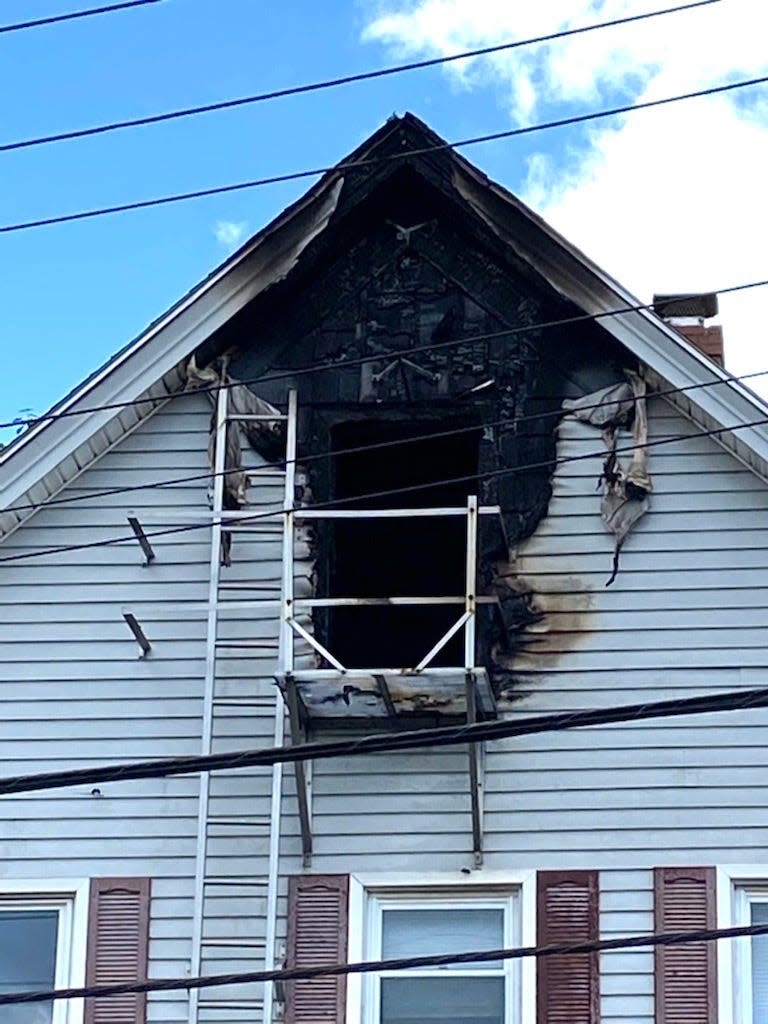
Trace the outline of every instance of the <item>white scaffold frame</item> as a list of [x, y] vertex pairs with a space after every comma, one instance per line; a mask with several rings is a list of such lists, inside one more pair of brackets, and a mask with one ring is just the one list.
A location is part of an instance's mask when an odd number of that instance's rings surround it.
[[[470, 495], [466, 507], [392, 508], [382, 509], [324, 509], [293, 507], [284, 509], [284, 553], [279, 666], [279, 681], [284, 688], [291, 726], [292, 742], [296, 744], [306, 741], [306, 726], [297, 682], [344, 680], [348, 677], [370, 676], [375, 680], [392, 722], [397, 715], [386, 678], [393, 676], [416, 678], [427, 672], [432, 679], [455, 678], [458, 672], [464, 676], [467, 722], [477, 721], [478, 707], [477, 673], [476, 656], [477, 607], [481, 604], [496, 603], [495, 597], [478, 597], [476, 593], [478, 524], [480, 516], [500, 517], [499, 506], [479, 506], [477, 496]], [[457, 596], [319, 597], [296, 599], [294, 591], [293, 548], [294, 529], [297, 522], [354, 519], [453, 517], [466, 517], [465, 593]], [[349, 669], [315, 636], [298, 621], [296, 613], [317, 608], [384, 606], [408, 606], [456, 605], [462, 609], [459, 617], [413, 667]], [[472, 842], [475, 865], [481, 866], [483, 858], [483, 816], [484, 744], [469, 744], [469, 772], [472, 820]], [[310, 866], [312, 854], [311, 784], [308, 776], [309, 762], [296, 762], [295, 768], [304, 865]], [[435, 658], [451, 639], [464, 630], [464, 665], [448, 668], [430, 668]], [[303, 639], [330, 668], [295, 670], [294, 643], [296, 637]]]

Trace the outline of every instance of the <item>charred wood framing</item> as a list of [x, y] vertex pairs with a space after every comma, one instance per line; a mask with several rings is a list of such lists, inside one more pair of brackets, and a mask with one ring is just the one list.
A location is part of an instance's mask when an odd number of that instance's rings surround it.
[[[325, 456], [309, 462], [308, 489], [315, 501], [339, 498], [340, 438], [391, 441], [400, 433], [399, 456], [406, 461], [415, 455], [419, 472], [430, 481], [430, 462], [440, 448], [407, 444], [407, 435], [467, 428], [454, 438], [457, 453], [470, 435], [476, 450], [464, 481], [454, 498], [476, 493], [481, 503], [501, 505], [505, 537], [485, 523], [480, 536], [479, 589], [498, 598], [498, 606], [484, 606], [478, 622], [478, 663], [488, 667], [496, 693], [510, 688], [510, 658], [537, 613], [529, 592], [514, 572], [514, 548], [534, 531], [548, 510], [562, 398], [577, 398], [618, 381], [632, 364], [624, 350], [596, 323], [587, 321], [564, 328], [532, 329], [533, 325], [581, 314], [501, 235], [532, 229], [509, 212], [504, 231], [494, 229], [490, 199], [487, 216], [476, 197], [484, 186], [469, 181], [468, 164], [444, 150], [345, 171], [338, 201], [327, 227], [310, 240], [290, 273], [263, 292], [198, 351], [199, 366], [226, 353], [232, 377], [243, 381], [269, 371], [289, 376], [257, 387], [260, 398], [281, 406], [288, 386], [298, 389], [299, 455]], [[416, 119], [406, 118], [382, 129], [372, 144], [378, 158], [429, 145], [434, 138]], [[324, 526], [313, 533], [317, 591], [323, 595], [334, 583], [337, 534]], [[399, 474], [389, 471], [383, 452], [370, 451], [365, 478], [370, 485], [381, 471], [381, 491], [395, 484]], [[324, 643], [334, 627], [327, 609], [314, 609], [314, 632]], [[433, 504], [432, 491], [389, 498], [389, 505]], [[328, 367], [309, 374], [297, 372], [308, 365]], [[432, 480], [446, 476], [443, 464]], [[427, 580], [421, 593], [431, 593]]]

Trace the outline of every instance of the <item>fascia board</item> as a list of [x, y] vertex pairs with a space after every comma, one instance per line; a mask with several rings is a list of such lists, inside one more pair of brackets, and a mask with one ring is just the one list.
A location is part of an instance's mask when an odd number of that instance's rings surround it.
[[[213, 332], [261, 290], [253, 279], [237, 280], [241, 267], [235, 267], [225, 279], [199, 295], [170, 321], [156, 327], [150, 338], [145, 338], [97, 380], [91, 382], [86, 392], [74, 397], [67, 409], [75, 410], [78, 404], [90, 406], [136, 400], [160, 381]], [[42, 424], [9, 453], [8, 470], [18, 463], [18, 471], [4, 483], [1, 507], [13, 502], [55, 468], [72, 452], [102, 430], [118, 415], [120, 410], [111, 409], [55, 420], [48, 424]]]
[[[501, 239], [546, 279], [563, 296], [591, 315], [606, 314], [612, 310], [641, 305], [640, 301], [515, 197], [479, 176], [470, 165], [462, 164], [454, 179], [457, 189]], [[686, 339], [649, 310], [638, 310], [614, 316], [600, 316], [600, 325], [618, 340], [670, 388], [681, 388], [712, 381], [712, 385], [667, 397], [675, 406], [706, 429], [730, 426], [768, 416], [768, 405], [738, 382], [729, 380], [727, 372], [715, 364]], [[730, 437], [715, 436], [715, 440], [764, 478], [768, 478], [768, 428], [767, 424], [743, 429]], [[521, 217], [531, 225], [531, 236], [527, 240], [521, 232], [511, 233], [509, 224], [502, 222], [505, 212]]]
[[[621, 343], [670, 388], [685, 388], [700, 384], [710, 385], [667, 396], [670, 402], [705, 428], [727, 427], [768, 417], [768, 405], [738, 382], [730, 380], [727, 372], [709, 359], [690, 342], [648, 310], [637, 310], [614, 316], [601, 316], [600, 325]], [[580, 274], [577, 278], [561, 263], [558, 268], [546, 267], [547, 275], [559, 290], [588, 313], [595, 315], [640, 304], [639, 300], [620, 286], [592, 264], [571, 252], [571, 259], [579, 261]], [[716, 441], [736, 454], [763, 477], [768, 477], [768, 423], [739, 430], [732, 439], [716, 435]], [[758, 461], [750, 459], [743, 450], [745, 445]]]
[[[639, 361], [660, 378], [661, 389], [693, 389], [666, 396], [667, 400], [704, 429], [734, 426], [768, 417], [768, 405], [736, 381], [730, 380], [727, 372], [705, 356], [693, 345], [649, 311], [637, 310], [615, 316], [602, 316], [600, 322], [604, 329], [625, 346]], [[764, 478], [768, 478], [768, 423], [740, 429], [732, 435], [715, 435], [713, 439]], [[639, 304], [639, 300], [609, 280], [601, 279], [599, 291], [590, 289], [582, 276], [577, 287], [568, 287], [569, 297], [592, 315]], [[710, 385], [705, 387], [691, 387], [700, 384]]]

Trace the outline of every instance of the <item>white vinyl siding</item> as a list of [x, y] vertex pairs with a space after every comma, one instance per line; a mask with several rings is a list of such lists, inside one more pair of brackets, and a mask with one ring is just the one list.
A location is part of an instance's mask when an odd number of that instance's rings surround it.
[[[0, 591], [0, 740], [1, 774], [12, 775], [153, 757], [196, 754], [201, 750], [210, 533], [206, 528], [150, 538], [157, 559], [147, 567], [137, 542], [3, 563]], [[189, 971], [191, 946], [199, 782], [194, 776], [77, 787], [1, 799], [0, 836], [4, 877], [16, 879], [66, 875], [74, 877], [151, 875], [150, 977], [184, 977]], [[134, 510], [147, 533], [190, 522], [177, 514], [207, 510], [209, 400], [191, 395], [169, 403], [68, 486], [61, 496], [88, 499], [44, 508], [0, 546], [3, 555], [132, 535], [125, 514]], [[210, 830], [208, 871], [243, 883], [210, 890], [204, 927], [204, 973], [263, 967], [264, 914], [271, 776], [267, 769], [217, 775], [211, 783], [210, 814], [247, 820], [243, 827], [216, 826]], [[258, 652], [226, 651], [219, 664], [220, 692], [249, 698], [252, 707], [229, 709], [215, 719], [213, 751], [272, 744], [275, 650]], [[148, 997], [151, 1024], [187, 1024], [187, 994], [162, 993]], [[279, 546], [261, 541], [246, 574], [280, 585]], [[98, 491], [188, 475], [202, 479], [177, 486], [87, 498]], [[132, 609], [153, 646], [145, 660], [121, 616], [125, 607]], [[268, 618], [250, 615], [245, 635], [276, 639], [276, 612]], [[200, 1024], [222, 1024], [222, 1015], [201, 999]], [[245, 539], [237, 537], [232, 577], [242, 576]], [[217, 943], [240, 938], [239, 947]]]
[[[458, 748], [321, 761], [312, 766], [315, 872], [485, 873], [542, 868], [600, 868], [601, 928], [606, 937], [652, 929], [652, 866], [659, 864], [768, 863], [768, 785], [763, 781], [768, 711], [755, 710], [536, 736], [490, 744], [486, 753], [484, 869], [473, 869], [467, 752]], [[515, 662], [514, 698], [504, 709], [512, 717], [765, 685], [768, 616], [768, 487], [710, 439], [694, 438], [650, 450], [654, 490], [649, 511], [626, 542], [617, 579], [608, 589], [613, 541], [601, 522], [595, 484], [602, 464], [600, 432], [567, 420], [560, 429], [559, 456], [595, 452], [594, 458], [558, 466], [548, 517], [517, 553], [517, 570], [542, 596], [548, 627]], [[156, 538], [157, 560], [147, 568], [136, 543], [2, 564], [0, 592], [0, 750], [4, 775], [201, 751], [209, 555], [208, 531], [198, 530]], [[3, 799], [0, 844], [6, 877], [149, 875], [153, 878], [150, 975], [184, 976], [190, 961], [198, 797], [196, 776], [72, 788]], [[209, 871], [247, 884], [212, 891], [205, 918], [204, 972], [258, 968], [264, 958], [270, 772], [253, 770], [214, 775], [210, 814], [250, 820], [239, 829], [222, 825], [210, 844]], [[72, 483], [61, 497], [171, 476], [206, 474], [210, 402], [192, 395], [167, 405]], [[169, 489], [137, 491], [44, 508], [0, 546], [3, 555], [130, 534], [125, 512], [135, 509], [148, 531], [174, 525], [174, 513], [207, 509], [206, 480]], [[232, 706], [215, 717], [214, 751], [272, 744], [277, 613], [258, 615], [231, 612], [227, 631], [268, 642], [261, 652], [226, 651], [219, 662], [218, 690], [251, 706]], [[653, 956], [641, 950], [602, 957], [603, 1024], [652, 1024]], [[235, 537], [230, 579], [280, 582], [280, 543], [275, 537]], [[285, 784], [281, 877], [302, 870], [293, 772], [287, 769]], [[650, 439], [697, 431], [662, 400], [650, 401]], [[186, 996], [170, 993], [149, 998], [151, 1024], [186, 1024]], [[145, 660], [120, 615], [124, 606], [134, 610], [154, 648]], [[200, 1024], [238, 1024], [254, 1013], [201, 1006]]]
[[[316, 871], [472, 871], [473, 875], [508, 869], [601, 869], [601, 933], [605, 938], [653, 931], [653, 866], [768, 860], [768, 790], [761, 773], [768, 736], [768, 710], [754, 710], [569, 731], [494, 742], [486, 749], [484, 868], [476, 873], [472, 865], [470, 804], [466, 749], [452, 748], [316, 762], [312, 779]], [[567, 420], [561, 426], [558, 457], [594, 452], [592, 459], [558, 466], [549, 514], [517, 552], [517, 570], [546, 598], [548, 628], [515, 663], [517, 698], [505, 707], [509, 717], [657, 700], [764, 685], [768, 660], [764, 641], [768, 618], [768, 487], [709, 438], [693, 437], [651, 449], [649, 467], [655, 483], [649, 510], [626, 541], [616, 582], [607, 589], [614, 545], [600, 518], [600, 496], [595, 487], [605, 453], [599, 431]], [[602, 1024], [653, 1024], [653, 952], [639, 949], [601, 957]], [[699, 431], [661, 400], [650, 401], [650, 441]], [[298, 829], [290, 770], [286, 787], [289, 811], [286, 872], [298, 870]]]

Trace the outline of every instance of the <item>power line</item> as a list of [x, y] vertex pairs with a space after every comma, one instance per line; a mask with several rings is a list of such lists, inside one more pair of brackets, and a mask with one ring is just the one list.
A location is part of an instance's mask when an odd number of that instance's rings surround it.
[[[296, 508], [295, 512], [299, 519], [302, 511], [322, 509], [332, 509], [362, 501], [418, 492], [442, 486], [501, 478], [539, 469], [551, 469], [559, 465], [606, 456], [604, 449], [501, 469], [437, 480], [316, 503]], [[0, 557], [0, 564], [84, 550], [89, 550], [136, 542], [134, 533], [121, 537], [33, 550]], [[649, 441], [643, 444], [632, 444], [614, 449], [615, 455], [630, 454], [640, 449], [647, 449], [699, 437], [711, 437], [741, 429], [747, 429], [768, 424], [768, 416], [757, 420]], [[283, 507], [234, 518], [225, 511], [220, 514], [221, 524], [225, 527], [249, 524], [260, 520], [282, 516], [284, 512]], [[145, 536], [149, 539], [211, 528], [211, 521], [145, 531]]]
[[150, 981], [91, 986], [76, 988], [12, 992], [0, 995], [0, 1006], [79, 998], [103, 998], [116, 995], [193, 990], [261, 982], [284, 982], [306, 980], [322, 977], [336, 977], [385, 971], [393, 971], [476, 963], [485, 963], [502, 960], [543, 959], [550, 957], [643, 948], [665, 947], [764, 935], [768, 934], [768, 923], [729, 927], [636, 935], [624, 937], [523, 947], [418, 956], [300, 968], [286, 968], [204, 976], [194, 978], [154, 979]]
[[[453, 347], [502, 339], [585, 322], [594, 322], [633, 312], [653, 311], [653, 302], [630, 305], [598, 313], [586, 313], [443, 341], [433, 342], [380, 354], [374, 354], [319, 363], [312, 363], [278, 372], [268, 372], [252, 378], [175, 392], [161, 397], [146, 397], [57, 412], [53, 411], [34, 417], [20, 417], [0, 423], [0, 429], [27, 426], [95, 413], [175, 400], [194, 394], [213, 393], [239, 385], [265, 384], [279, 380], [292, 379], [314, 373], [333, 371], [384, 359], [394, 359], [398, 357], [445, 350]], [[677, 389], [671, 389], [664, 394], [744, 380], [763, 375], [763, 370], [749, 374], [730, 376]], [[768, 278], [717, 289], [716, 294], [720, 296], [768, 286]]]
[[410, 159], [417, 156], [530, 134], [535, 132], [573, 125], [693, 99], [722, 94], [767, 83], [768, 75], [667, 97], [602, 110], [451, 142], [439, 143], [381, 157], [373, 157], [339, 163], [335, 165], [275, 175], [247, 181], [99, 208], [0, 226], [0, 234], [72, 222], [125, 212], [156, 207], [178, 202], [224, 194], [333, 173], [341, 173], [366, 167]]
[[[166, 777], [176, 775], [288, 763], [416, 749], [420, 750], [549, 733], [572, 729], [699, 714], [768, 707], [768, 687], [694, 697], [528, 717], [516, 721], [502, 720], [401, 732], [374, 733], [359, 738], [308, 742], [297, 745], [238, 751], [209, 755], [193, 755], [124, 763], [115, 765], [0, 778], [0, 795], [10, 795], [82, 785], [97, 785], [102, 783]], [[347, 677], [355, 676], [352, 669]]]
[[[451, 63], [460, 60], [474, 58], [557, 40], [594, 31], [711, 5], [721, 0], [696, 0], [696, 2], [525, 39], [414, 62], [327, 79], [307, 84], [282, 88], [252, 95], [209, 103], [147, 116], [111, 122], [89, 127], [0, 144], [0, 153], [92, 136], [184, 118], [337, 87]], [[141, 2], [158, 2], [158, 0], [141, 0]]]
[[78, 11], [72, 12], [6, 25], [0, 27], [0, 34], [24, 30], [98, 15], [107, 14], [127, 9], [163, 2], [163, 0], [124, 0], [124, 2]]
[[[295, 460], [278, 460], [274, 465], [286, 466], [291, 464], [302, 465], [316, 461], [354, 454], [359, 454], [470, 433], [481, 429], [503, 427], [516, 428], [527, 422], [534, 422], [567, 415], [567, 411], [559, 408], [510, 418], [503, 418], [392, 440], [376, 442], [323, 452], [298, 455]], [[241, 467], [235, 467], [218, 472], [211, 470], [207, 472], [103, 489], [84, 494], [76, 494], [58, 498], [52, 498], [39, 503], [25, 503], [8, 506], [0, 510], [3, 514], [21, 511], [31, 511], [122, 494], [165, 489], [186, 484], [212, 480], [219, 476], [226, 477], [248, 472]], [[660, 398], [729, 382], [739, 382], [755, 377], [768, 375], [768, 369], [747, 374], [652, 392], [647, 397]], [[582, 412], [601, 407], [601, 402], [579, 406]], [[626, 404], [635, 404], [639, 399], [633, 395], [625, 400]], [[674, 441], [697, 435], [686, 434], [669, 439]], [[189, 395], [197, 392], [176, 392], [171, 397], [184, 394]], [[517, 467], [517, 471], [531, 467]]]

